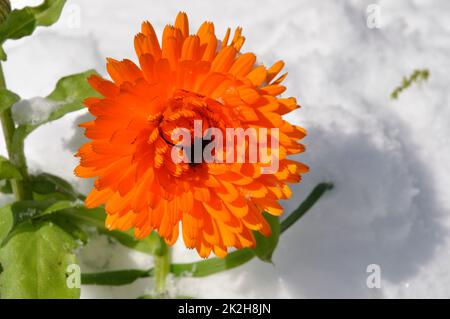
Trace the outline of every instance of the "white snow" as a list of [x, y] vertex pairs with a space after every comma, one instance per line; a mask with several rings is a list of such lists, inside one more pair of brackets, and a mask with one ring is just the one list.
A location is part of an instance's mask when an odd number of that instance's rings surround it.
[[33, 125], [41, 123], [45, 121], [53, 111], [55, 111], [61, 104], [49, 99], [41, 97], [34, 97], [29, 99], [23, 99], [19, 101], [12, 106], [12, 111], [14, 122], [21, 125], [26, 124], [31, 124]]
[[[203, 20], [214, 21], [218, 35], [223, 35], [227, 26], [242, 26], [247, 40], [243, 50], [256, 52], [259, 61], [268, 65], [283, 58], [288, 72], [286, 96], [296, 96], [303, 108], [288, 116], [292, 121], [307, 128], [310, 133], [305, 140], [308, 152], [298, 157], [312, 168], [304, 178], [304, 182], [294, 188], [296, 195], [284, 205], [291, 212], [320, 181], [332, 181], [336, 186], [302, 220], [283, 235], [274, 257], [275, 266], [254, 260], [245, 266], [211, 277], [173, 280], [174, 294], [202, 297], [312, 298], [317, 297], [420, 298], [427, 297], [450, 298], [450, 195], [450, 124], [449, 90], [450, 22], [448, 18], [450, 3], [442, 0], [418, 1], [303, 1], [293, 0], [209, 1], [205, 0], [169, 1], [71, 0], [60, 21], [49, 29], [40, 28], [34, 36], [7, 43], [8, 60], [4, 67], [9, 88], [24, 97], [47, 96], [60, 76], [95, 68], [104, 74], [104, 57], [135, 59], [133, 52], [133, 38], [143, 20], [151, 20], [160, 35], [166, 22], [171, 24], [179, 10], [187, 11], [192, 25], [198, 27]], [[25, 145], [31, 171], [46, 170], [73, 181], [80, 190], [87, 191], [90, 183], [73, 177], [72, 171], [77, 161], [72, 155], [84, 139], [74, 123], [88, 117], [81, 111], [32, 132]], [[101, 269], [148, 268], [152, 261], [143, 254], [132, 252], [101, 237], [94, 239], [80, 255], [83, 270], [97, 271]], [[142, 279], [132, 285], [118, 288], [85, 286], [82, 291], [83, 298], [125, 297], [135, 298], [151, 288], [151, 280]], [[431, 71], [428, 82], [410, 87], [394, 102], [389, 95], [404, 76], [424, 67]], [[368, 264], [378, 264], [381, 268], [382, 284], [380, 289], [369, 289], [366, 285]], [[366, 8], [375, 2], [380, 8], [380, 28], [368, 29]], [[178, 262], [197, 260], [196, 254], [185, 249], [180, 241], [175, 247], [172, 258]], [[18, 6], [38, 1], [17, 1]], [[7, 154], [1, 140], [1, 154]]]

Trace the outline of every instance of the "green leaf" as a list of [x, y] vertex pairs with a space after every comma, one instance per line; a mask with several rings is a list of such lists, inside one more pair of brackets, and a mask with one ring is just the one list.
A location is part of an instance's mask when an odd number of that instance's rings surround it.
[[333, 184], [327, 183], [319, 183], [308, 196], [300, 205], [300, 206], [281, 222], [281, 234], [285, 231], [297, 221], [306, 214], [306, 213], [321, 197], [326, 191], [333, 189]]
[[64, 116], [65, 114], [76, 111], [84, 107], [82, 104], [84, 99], [91, 96], [98, 96], [97, 92], [91, 88], [87, 81], [88, 77], [96, 73], [95, 70], [88, 70], [88, 71], [64, 77], [58, 81], [55, 88], [51, 94], [46, 97], [50, 102], [55, 103], [53, 111], [44, 119], [37, 123], [32, 123], [22, 124], [15, 130], [12, 143], [13, 150], [18, 150], [22, 149], [25, 138], [33, 131], [40, 126], [47, 123], [58, 119]]
[[33, 32], [36, 27], [36, 21], [35, 16], [33, 12], [30, 7], [24, 7], [26, 8], [13, 10], [8, 17], [0, 27], [0, 42], [3, 44], [6, 40], [11, 39], [18, 39], [29, 35]]
[[36, 194], [45, 195], [57, 194], [61, 194], [63, 198], [69, 200], [84, 199], [84, 196], [80, 195], [75, 191], [70, 183], [59, 177], [51, 174], [45, 173], [41, 173], [41, 174], [30, 176], [31, 183], [33, 192]]
[[59, 18], [66, 1], [67, 0], [45, 0], [42, 4], [36, 7], [31, 8], [31, 9], [35, 16], [36, 22], [38, 26], [49, 26], [55, 23]]
[[72, 236], [72, 238], [76, 240], [78, 245], [80, 246], [88, 243], [88, 236], [87, 232], [80, 227], [67, 217], [60, 214], [51, 214], [53, 215], [44, 216], [42, 220], [48, 220], [59, 226], [62, 229]]
[[134, 235], [133, 230], [129, 230], [124, 232], [120, 231], [111, 231], [105, 228], [98, 230], [103, 234], [112, 237], [120, 243], [125, 246], [133, 249], [140, 252], [152, 255], [154, 254], [157, 248], [157, 244], [158, 238], [155, 232], [150, 233], [147, 237], [139, 240]]
[[14, 104], [20, 100], [20, 97], [16, 94], [4, 88], [0, 88], [0, 113], [7, 109], [8, 109]]
[[272, 262], [272, 256], [274, 251], [277, 246], [279, 240], [280, 232], [280, 226], [279, 217], [271, 215], [264, 211], [263, 216], [269, 224], [271, 229], [271, 236], [266, 237], [258, 232], [253, 232], [256, 240], [256, 247], [252, 250], [254, 250], [256, 256], [261, 260], [265, 262]]
[[52, 201], [43, 201], [25, 200], [17, 201], [9, 205], [14, 218], [14, 227], [24, 222], [34, 218], [39, 217], [45, 214], [47, 208], [52, 206], [55, 203]]
[[[29, 221], [36, 221], [56, 212], [73, 207], [78, 203], [67, 201], [52, 201], [54, 200], [38, 201], [27, 200], [25, 201], [18, 201], [3, 207], [0, 210], [0, 246], [4, 246], [12, 237], [17, 231], [20, 225]], [[87, 241], [87, 235], [76, 225], [66, 218], [57, 216], [51, 218], [51, 221], [57, 224], [69, 233], [73, 235], [74, 238], [80, 240], [84, 243]]]
[[76, 258], [73, 252], [77, 245], [73, 238], [58, 226], [50, 222], [41, 222], [33, 223], [30, 222], [20, 225], [18, 232], [11, 239], [6, 246], [0, 249], [0, 260], [3, 270], [0, 274], [0, 298], [79, 298], [80, 292], [78, 288], [68, 288], [66, 281], [67, 276], [66, 272], [68, 265], [76, 264]]
[[66, 201], [59, 201], [49, 206], [43, 211], [41, 215], [47, 215], [63, 210], [70, 208], [75, 207], [78, 205], [80, 205], [80, 203], [70, 201], [64, 200]]
[[4, 22], [11, 11], [11, 5], [9, 0], [0, 0], [0, 24]]
[[53, 203], [42, 201], [36, 201], [28, 200], [26, 201], [18, 201], [4, 207], [0, 208], [0, 247], [5, 246], [7, 242], [11, 239], [14, 233], [17, 229], [19, 225], [34, 218], [39, 217], [46, 208]]
[[113, 238], [123, 245], [146, 254], [153, 254], [158, 244], [158, 238], [156, 234], [152, 233], [148, 236], [140, 240], [135, 238], [131, 230], [125, 232], [112, 230], [112, 231], [108, 230], [105, 226], [106, 215], [103, 208], [99, 207], [94, 209], [89, 209], [81, 206], [76, 208], [64, 210], [60, 213], [68, 217], [73, 221], [83, 225], [96, 227], [100, 233], [109, 236]]
[[40, 125], [60, 118], [69, 112], [73, 112], [83, 108], [82, 104], [84, 99], [91, 96], [98, 96], [98, 94], [88, 83], [86, 79], [92, 75], [97, 74], [95, 70], [88, 70], [88, 71], [64, 77], [58, 81], [55, 88], [51, 94], [46, 97], [50, 100], [60, 104], [58, 108], [52, 112], [46, 120], [38, 125]]
[[2, 156], [0, 156], [0, 180], [5, 179], [21, 179], [22, 177], [20, 172], [9, 160]]
[[12, 191], [12, 186], [10, 180], [0, 180], [0, 192], [4, 194], [12, 194], [13, 190]]
[[236, 251], [230, 253], [224, 258], [218, 258], [216, 257], [192, 263], [174, 264], [171, 265], [171, 273], [176, 276], [180, 276], [189, 275], [195, 277], [202, 277], [210, 275], [224, 271], [230, 269], [237, 267], [251, 260], [255, 255], [254, 251], [250, 249], [244, 249]]
[[393, 90], [391, 94], [391, 99], [398, 99], [400, 93], [407, 89], [414, 83], [419, 83], [427, 81], [430, 75], [430, 73], [428, 69], [417, 69], [413, 71], [413, 73], [408, 77], [403, 76], [401, 84]]
[[0, 209], [0, 244], [6, 238], [14, 224], [14, 220], [13, 215], [11, 209], [11, 205], [8, 205], [1, 208]]
[[60, 211], [70, 208], [75, 207], [80, 204], [76, 202], [66, 201], [42, 200], [43, 201], [29, 200], [24, 200], [20, 201], [17, 201], [13, 203], [2, 208], [1, 211], [12, 216], [12, 223], [9, 231], [7, 235], [3, 240], [0, 246], [4, 246], [9, 239], [14, 235], [18, 228], [18, 226], [28, 221], [34, 220], [54, 213]]
[[[34, 130], [41, 125], [58, 119], [70, 112], [77, 111], [83, 107], [82, 103], [84, 99], [90, 96], [98, 96], [97, 92], [91, 88], [87, 81], [88, 77], [96, 73], [93, 69], [85, 72], [72, 75], [61, 78], [57, 83], [55, 88], [51, 94], [46, 98], [57, 105], [49, 115], [48, 113], [48, 117], [38, 123], [31, 123], [19, 125], [14, 132], [11, 145], [11, 152], [18, 153], [23, 150], [25, 138]], [[74, 193], [71, 185], [60, 178], [54, 176], [50, 178], [50, 174], [46, 174], [47, 182], [51, 182], [62, 189], [66, 189], [66, 194]], [[79, 194], [71, 194], [79, 198], [80, 198]]]
[[113, 286], [118, 285], [124, 285], [132, 283], [136, 280], [140, 278], [144, 278], [148, 277], [153, 276], [153, 269], [143, 270], [132, 269], [130, 270], [126, 270], [112, 271], [97, 273], [83, 273], [81, 276], [81, 280], [82, 284], [91, 285], [109, 285]]
[[[244, 250], [235, 251], [229, 254], [224, 258], [212, 258], [193, 263], [175, 264], [171, 264], [171, 273], [176, 277], [184, 276], [203, 277], [237, 267], [251, 260], [255, 255], [253, 251], [249, 249], [242, 249]], [[153, 276], [153, 269], [143, 270], [131, 269], [133, 270], [123, 270], [107, 272], [86, 274], [82, 274], [82, 284], [108, 285], [124, 285], [129, 284], [140, 278], [150, 277]]]
[[[7, 39], [18, 39], [32, 34], [36, 27], [41, 26], [49, 26], [57, 21], [59, 18], [66, 0], [45, 0], [42, 4], [36, 7], [27, 7], [20, 9], [13, 10], [2, 24], [0, 24], [0, 47]], [[2, 49], [0, 56], [2, 60], [6, 60], [6, 55]]]

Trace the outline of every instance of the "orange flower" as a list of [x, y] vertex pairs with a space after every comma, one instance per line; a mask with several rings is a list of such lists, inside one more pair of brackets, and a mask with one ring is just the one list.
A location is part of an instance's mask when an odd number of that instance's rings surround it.
[[[85, 104], [96, 119], [82, 124], [86, 137], [92, 140], [81, 147], [77, 155], [82, 159], [74, 174], [86, 178], [96, 178], [94, 187], [85, 202], [87, 208], [104, 204], [107, 213], [106, 226], [110, 229], [126, 230], [133, 227], [136, 238], [143, 238], [155, 229], [170, 245], [176, 242], [181, 224], [183, 241], [188, 248], [196, 248], [200, 256], [207, 257], [213, 251], [216, 256], [225, 256], [229, 247], [242, 248], [255, 246], [254, 230], [268, 236], [272, 231], [262, 214], [263, 210], [278, 217], [283, 210], [277, 200], [290, 198], [291, 192], [286, 183], [300, 182], [300, 174], [309, 171], [305, 165], [285, 158], [289, 155], [304, 152], [304, 147], [297, 141], [305, 136], [305, 130], [286, 121], [281, 117], [298, 107], [295, 98], [279, 98], [285, 87], [281, 85], [286, 73], [275, 79], [284, 65], [281, 60], [269, 68], [256, 64], [256, 56], [252, 53], [239, 53], [245, 39], [241, 34], [241, 28], [237, 28], [231, 41], [229, 28], [221, 42], [216, 38], [213, 22], [203, 22], [196, 34], [190, 35], [186, 13], [179, 13], [173, 26], [167, 25], [163, 32], [161, 47], [150, 22], [143, 22], [141, 33], [136, 35], [134, 43], [140, 66], [129, 60], [118, 61], [108, 58], [107, 70], [113, 81], [96, 76], [89, 78], [90, 85], [104, 97], [86, 99]], [[203, 129], [210, 127], [227, 128], [277, 128], [279, 133], [277, 137], [278, 146], [269, 151], [279, 163], [279, 170], [264, 175], [261, 170], [268, 165], [259, 154], [256, 162], [232, 163], [193, 163], [177, 162], [172, 159], [171, 151], [177, 141], [172, 138], [175, 128], [186, 128], [192, 132], [194, 120], [202, 120]], [[243, 143], [247, 155], [250, 141], [248, 136]], [[241, 145], [230, 149], [235, 154]]]

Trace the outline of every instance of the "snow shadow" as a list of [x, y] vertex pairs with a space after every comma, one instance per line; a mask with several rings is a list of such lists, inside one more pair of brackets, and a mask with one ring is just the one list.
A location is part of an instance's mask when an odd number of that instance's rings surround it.
[[[304, 218], [282, 235], [274, 260], [277, 275], [283, 280], [291, 297], [321, 298], [342, 297], [365, 298], [383, 296], [383, 281], [396, 285], [408, 285], [408, 279], [413, 277], [421, 267], [425, 267], [448, 234], [440, 221], [443, 212], [435, 195], [433, 177], [424, 163], [417, 157], [414, 144], [409, 140], [407, 130], [390, 117], [379, 132], [358, 130], [353, 133], [344, 132], [334, 125], [317, 125], [310, 127], [307, 141], [307, 153], [298, 159], [309, 164], [312, 171], [304, 177], [304, 182], [293, 187], [294, 198], [285, 203], [286, 212], [291, 212], [317, 184], [324, 181], [333, 182], [336, 187], [323, 197]], [[381, 266], [381, 289], [369, 289], [366, 284], [367, 268], [371, 263]], [[264, 265], [253, 263], [242, 286], [251, 285], [258, 277], [263, 278], [268, 271]]]

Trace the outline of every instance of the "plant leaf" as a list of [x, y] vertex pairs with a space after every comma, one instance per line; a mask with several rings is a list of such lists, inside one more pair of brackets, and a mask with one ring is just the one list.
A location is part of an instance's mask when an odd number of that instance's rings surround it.
[[[56, 22], [59, 18], [66, 0], [45, 0], [42, 4], [36, 7], [26, 7], [22, 9], [18, 9], [11, 11], [7, 18], [0, 26], [0, 47], [7, 39], [18, 39], [32, 34], [36, 27], [41, 26], [48, 26]], [[6, 55], [2, 49], [0, 56], [2, 60], [6, 60]]]
[[[171, 272], [173, 275], [178, 277], [186, 275], [196, 277], [203, 277], [237, 267], [251, 260], [255, 255], [253, 251], [249, 249], [242, 249], [244, 250], [235, 251], [229, 254], [224, 259], [216, 258], [212, 258], [193, 263], [175, 264], [171, 264]], [[85, 284], [108, 285], [124, 285], [129, 284], [140, 278], [150, 277], [153, 276], [153, 269], [145, 270], [132, 269], [130, 270], [123, 270], [107, 272], [86, 274], [82, 274], [82, 283]]]
[[96, 273], [83, 273], [81, 276], [81, 280], [82, 284], [91, 285], [109, 285], [113, 286], [118, 285], [124, 285], [132, 283], [136, 280], [140, 278], [144, 278], [148, 277], [153, 276], [153, 269], [145, 270], [132, 269], [130, 270], [124, 270], [112, 271]]
[[[38, 220], [57, 212], [79, 205], [79, 203], [70, 201], [65, 201], [43, 200], [39, 201], [33, 200], [25, 200], [23, 201], [17, 201], [0, 209], [0, 247], [5, 246], [7, 242], [11, 239], [18, 230], [19, 226], [25, 222]], [[56, 217], [52, 217], [50, 220], [58, 225], [69, 233], [72, 234], [75, 239], [80, 239], [84, 244], [87, 240], [87, 236], [78, 226], [64, 218], [58, 216]]]
[[140, 240], [135, 237], [133, 231], [129, 230], [124, 232], [120, 231], [111, 231], [105, 228], [103, 229], [99, 229], [100, 233], [112, 237], [118, 241], [118, 242], [127, 247], [147, 254], [153, 255], [158, 245], [158, 238], [155, 232], [150, 233], [148, 236]]
[[12, 186], [10, 180], [0, 180], [0, 192], [4, 194], [12, 194]]
[[300, 204], [298, 208], [294, 211], [281, 222], [281, 234], [285, 231], [297, 221], [306, 214], [306, 213], [321, 197], [326, 191], [333, 189], [333, 184], [329, 183], [319, 183], [313, 190], [304, 201]]
[[4, 88], [0, 88], [0, 113], [7, 109], [8, 109], [15, 103], [20, 100], [20, 97], [16, 94]]
[[52, 204], [45, 209], [41, 214], [41, 216], [46, 215], [47, 215], [60, 211], [70, 208], [76, 207], [79, 203], [71, 201], [65, 200], [61, 201], [58, 201], [53, 204]]
[[66, 270], [68, 265], [72, 264], [76, 264], [76, 258], [73, 252], [77, 245], [73, 238], [58, 226], [50, 222], [44, 222], [40, 221], [35, 223], [28, 222], [20, 225], [18, 231], [11, 239], [6, 246], [0, 249], [0, 260], [3, 270], [0, 274], [0, 298], [79, 298], [80, 292], [78, 288], [69, 289], [66, 282]]
[[76, 240], [79, 245], [80, 246], [88, 243], [88, 233], [80, 227], [67, 217], [60, 214], [51, 214], [53, 215], [44, 216], [42, 220], [48, 220], [57, 225], [62, 229], [72, 236], [72, 238]]
[[277, 246], [279, 240], [280, 232], [280, 225], [279, 218], [268, 213], [264, 211], [263, 216], [269, 224], [271, 229], [271, 236], [266, 237], [258, 232], [253, 232], [256, 240], [256, 246], [253, 250], [256, 256], [261, 260], [265, 262], [272, 262], [272, 257], [273, 253]]
[[22, 177], [20, 172], [9, 160], [2, 156], [0, 156], [0, 180], [5, 179], [21, 179]]
[[148, 236], [140, 240], [135, 238], [132, 231], [110, 231], [105, 226], [106, 215], [103, 208], [99, 207], [94, 209], [88, 209], [83, 206], [65, 210], [59, 213], [69, 217], [72, 221], [77, 222], [81, 225], [93, 226], [97, 228], [99, 232], [115, 239], [123, 245], [146, 254], [153, 254], [158, 244], [158, 238], [155, 233], [152, 233]]
[[31, 176], [30, 177], [33, 193], [43, 195], [61, 194], [64, 199], [71, 200], [83, 199], [85, 197], [75, 191], [70, 183], [63, 179], [57, 176], [51, 174], [45, 173], [40, 174]]
[[84, 107], [82, 104], [84, 99], [90, 96], [98, 96], [97, 92], [91, 88], [87, 81], [88, 77], [96, 73], [96, 70], [88, 70], [88, 71], [63, 77], [57, 83], [55, 88], [49, 96], [45, 97], [48, 101], [55, 104], [51, 111], [45, 119], [41, 120], [37, 123], [33, 123], [21, 124], [16, 132], [20, 135], [17, 137], [17, 141], [12, 141], [18, 143], [22, 140], [35, 129], [40, 126], [47, 123], [58, 119], [64, 116], [65, 114], [79, 110]]
[[14, 220], [13, 215], [11, 209], [11, 205], [8, 205], [1, 208], [0, 209], [0, 243], [5, 239], [13, 226]]
[[59, 107], [51, 113], [47, 120], [43, 124], [58, 119], [66, 114], [83, 108], [82, 104], [84, 99], [91, 96], [98, 96], [98, 93], [91, 87], [87, 81], [87, 78], [98, 73], [94, 70], [89, 70], [84, 72], [67, 76], [60, 79], [57, 83], [55, 88], [47, 98], [53, 101], [61, 103]]
[[4, 22], [8, 15], [11, 11], [11, 5], [9, 0], [0, 0], [0, 24]]
[[18, 9], [14, 10], [9, 14], [7, 19], [0, 26], [0, 42], [3, 44], [6, 40], [11, 39], [19, 39], [26, 36], [31, 35], [36, 27], [36, 19], [34, 14], [30, 7], [25, 7], [22, 9]]
[[36, 7], [32, 7], [31, 9], [35, 16], [36, 21], [38, 26], [49, 26], [55, 23], [59, 18], [66, 1], [67, 0], [45, 0], [42, 4]]
[[23, 149], [24, 140], [34, 130], [41, 125], [58, 119], [68, 113], [76, 111], [83, 107], [82, 103], [85, 98], [89, 96], [94, 96], [99, 95], [89, 85], [86, 80], [89, 76], [96, 73], [93, 69], [88, 71], [64, 77], [58, 81], [54, 90], [47, 98], [51, 102], [56, 104], [52, 111], [45, 119], [41, 120], [37, 123], [32, 123], [22, 124], [17, 127], [12, 138], [12, 151], [17, 151]]
[[0, 209], [0, 216], [8, 221], [9, 228], [7, 232], [2, 236], [2, 241], [0, 247], [4, 246], [13, 236], [17, 230], [20, 225], [26, 222], [39, 217], [43, 216], [46, 209], [55, 203], [52, 201], [44, 201], [24, 200], [22, 201], [17, 201]]
[[255, 255], [254, 251], [250, 249], [244, 249], [236, 251], [230, 253], [224, 258], [218, 258], [216, 257], [201, 261], [192, 263], [174, 264], [171, 265], [171, 273], [178, 276], [190, 275], [194, 277], [203, 277], [237, 267], [251, 260]]

